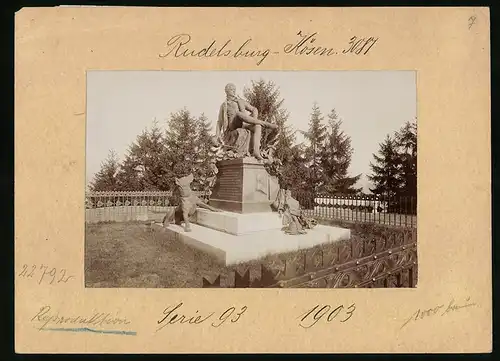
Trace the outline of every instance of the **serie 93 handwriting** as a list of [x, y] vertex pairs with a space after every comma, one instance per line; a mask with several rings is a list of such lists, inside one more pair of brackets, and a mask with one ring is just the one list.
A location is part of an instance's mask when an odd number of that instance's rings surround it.
[[37, 280], [39, 285], [43, 282], [48, 284], [67, 283], [71, 279], [75, 277], [67, 274], [67, 269], [48, 268], [50, 266], [42, 265], [30, 265], [24, 264], [21, 271], [18, 275], [18, 277]]
[[179, 324], [201, 324], [205, 322], [209, 323], [212, 327], [217, 328], [224, 325], [238, 322], [248, 309], [248, 306], [235, 307], [233, 306], [228, 308], [221, 312], [215, 312], [203, 313], [198, 310], [194, 312], [181, 312], [182, 302], [172, 307], [170, 306], [163, 311], [163, 316], [157, 322], [158, 326], [157, 331], [161, 330], [168, 325]]
[[310, 328], [314, 325], [321, 320], [327, 323], [338, 321], [342, 323], [347, 322], [353, 315], [356, 309], [355, 303], [354, 303], [347, 307], [343, 305], [339, 305], [335, 306], [328, 305], [320, 306], [322, 305], [317, 305], [299, 316], [300, 321], [299, 326], [306, 328]]

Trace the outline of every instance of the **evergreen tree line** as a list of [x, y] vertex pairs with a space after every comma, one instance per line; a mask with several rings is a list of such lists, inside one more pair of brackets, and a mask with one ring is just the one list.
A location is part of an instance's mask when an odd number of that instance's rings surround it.
[[392, 134], [388, 134], [383, 142], [379, 144], [379, 149], [378, 153], [373, 155], [374, 161], [370, 163], [371, 173], [367, 178], [373, 183], [374, 187], [370, 189], [372, 193], [384, 196], [390, 198], [397, 198], [406, 197], [405, 202], [411, 202], [411, 209], [416, 210], [417, 184], [417, 128], [416, 119], [405, 123], [400, 129]]
[[111, 150], [106, 160], [102, 163], [100, 171], [96, 173], [89, 187], [91, 191], [159, 191], [174, 190], [175, 178], [193, 171], [194, 177], [193, 188], [197, 190], [203, 190], [210, 170], [210, 163], [212, 155], [210, 151], [211, 143], [211, 125], [204, 113], [198, 117], [194, 117], [186, 108], [172, 114], [167, 124], [167, 130], [162, 130], [158, 121], [154, 121], [152, 127], [144, 130], [130, 146], [124, 159], [120, 162], [116, 153]]
[[[362, 174], [349, 175], [349, 168], [354, 150], [351, 145], [351, 139], [342, 129], [342, 120], [334, 108], [324, 117], [317, 103], [313, 104], [307, 131], [295, 130], [288, 124], [289, 114], [283, 106], [283, 100], [275, 83], [259, 79], [243, 91], [243, 97], [259, 109], [259, 119], [277, 123], [281, 130], [277, 139], [275, 156], [281, 160], [280, 184], [296, 193], [310, 192], [332, 194], [359, 194], [363, 189], [355, 187]], [[156, 120], [150, 129], [144, 130], [130, 146], [124, 159], [120, 162], [115, 152], [111, 151], [107, 159], [102, 163], [100, 171], [96, 173], [89, 187], [91, 191], [161, 191], [174, 190], [174, 178], [192, 172], [194, 175], [193, 190], [207, 190], [207, 179], [210, 174], [210, 164], [213, 156], [210, 151], [213, 134], [211, 124], [205, 115], [195, 116], [185, 108], [170, 116], [164, 130]], [[408, 121], [401, 129], [382, 143], [378, 154], [374, 154], [374, 162], [370, 164], [372, 173], [369, 177], [374, 186], [371, 191], [376, 194], [391, 195], [416, 195], [416, 124]], [[302, 132], [307, 142], [296, 145], [296, 131]]]

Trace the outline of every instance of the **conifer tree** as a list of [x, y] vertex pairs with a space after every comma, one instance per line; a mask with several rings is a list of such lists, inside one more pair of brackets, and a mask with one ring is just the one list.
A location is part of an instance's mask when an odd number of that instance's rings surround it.
[[212, 175], [212, 171], [211, 164], [215, 155], [211, 151], [213, 134], [212, 133], [212, 126], [205, 114], [202, 114], [197, 120], [196, 162], [194, 180], [192, 185], [193, 189], [203, 191], [209, 191], [209, 179]]
[[130, 191], [134, 190], [147, 191], [168, 189], [167, 171], [164, 164], [166, 156], [164, 144], [165, 140], [159, 127], [158, 123], [155, 119], [150, 130], [146, 129], [137, 137], [135, 142], [129, 147], [128, 153], [121, 167], [117, 177], [120, 185], [120, 189]]
[[[259, 119], [279, 125], [279, 132], [276, 141], [276, 150], [274, 155], [283, 162], [287, 157], [292, 155], [291, 147], [293, 147], [295, 140], [294, 132], [291, 126], [288, 125], [288, 121], [289, 115], [286, 109], [283, 108], [284, 99], [280, 96], [280, 90], [274, 82], [261, 79], [252, 83], [251, 87], [245, 88], [243, 92], [246, 100], [258, 109], [259, 115]], [[263, 131], [263, 140], [265, 140], [270, 131], [266, 127]]]
[[120, 190], [125, 191], [145, 191], [144, 178], [145, 164], [144, 157], [144, 145], [147, 140], [147, 131], [145, 128], [136, 138], [135, 142], [130, 145], [124, 160], [120, 167], [117, 177]]
[[402, 189], [403, 181], [401, 174], [401, 166], [400, 157], [397, 144], [393, 137], [387, 135], [383, 143], [379, 144], [380, 148], [377, 154], [373, 154], [375, 163], [370, 163], [370, 167], [373, 173], [367, 178], [372, 182], [374, 187], [369, 189], [375, 194], [387, 197], [394, 197], [398, 195]]
[[399, 131], [395, 133], [395, 140], [399, 150], [401, 166], [402, 187], [401, 196], [417, 197], [417, 128], [416, 121], [407, 121]]
[[117, 175], [118, 190], [123, 191], [142, 191], [144, 187], [142, 180], [142, 175], [141, 168], [138, 161], [131, 155], [129, 149], [129, 152], [122, 163], [118, 172]]
[[90, 191], [114, 191], [118, 190], [118, 185], [116, 176], [119, 168], [119, 163], [117, 154], [111, 149], [106, 159], [101, 163], [101, 167], [99, 171], [94, 176], [92, 181], [90, 182], [89, 187]]
[[309, 129], [304, 134], [309, 143], [305, 150], [305, 159], [307, 163], [309, 171], [308, 173], [307, 180], [313, 192], [320, 191], [323, 186], [323, 171], [321, 162], [322, 160], [322, 154], [324, 150], [324, 143], [327, 135], [326, 132], [326, 128], [323, 122], [324, 119], [317, 103], [314, 103], [309, 123]]
[[341, 130], [342, 121], [338, 116], [334, 108], [328, 115], [328, 127], [326, 140], [321, 157], [324, 179], [324, 191], [330, 194], [355, 194], [360, 192], [362, 188], [356, 188], [355, 185], [361, 177], [361, 174], [351, 177], [348, 174], [349, 167], [351, 162], [352, 155], [354, 150], [351, 146], [351, 139]]
[[304, 151], [301, 145], [293, 145], [290, 149], [288, 157], [284, 159], [280, 176], [280, 186], [291, 191], [300, 198], [302, 198], [303, 194], [307, 192], [311, 192], [311, 187], [308, 181], [308, 169], [306, 160], [304, 156]]
[[281, 187], [292, 190], [296, 195], [303, 193], [311, 187], [308, 183], [308, 169], [304, 155], [303, 146], [295, 144], [296, 139], [294, 129], [288, 124], [289, 114], [287, 110], [283, 107], [284, 99], [281, 97], [279, 88], [271, 81], [260, 80], [253, 83], [251, 87], [244, 89], [244, 96], [246, 100], [257, 108], [259, 112], [259, 119], [261, 119], [278, 125], [279, 129], [275, 144], [276, 149], [274, 155], [281, 163], [278, 176], [278, 180]]
[[147, 132], [143, 147], [144, 171], [144, 175], [143, 179], [145, 190], [163, 190], [166, 182], [165, 176], [164, 159], [165, 154], [164, 137], [161, 130], [158, 125], [156, 119], [151, 129]]
[[192, 172], [194, 173], [196, 168], [197, 156], [196, 152], [197, 148], [197, 138], [198, 122], [185, 107], [184, 109], [172, 114], [168, 123], [168, 127], [165, 138], [166, 160], [164, 166], [167, 181], [170, 190], [174, 188], [174, 178], [184, 176]]

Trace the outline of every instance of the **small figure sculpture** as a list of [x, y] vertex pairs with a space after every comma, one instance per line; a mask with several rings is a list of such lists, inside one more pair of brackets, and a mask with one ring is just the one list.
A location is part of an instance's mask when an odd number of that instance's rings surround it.
[[306, 229], [312, 229], [317, 224], [316, 220], [305, 216], [300, 208], [299, 202], [291, 196], [291, 190], [280, 189], [276, 199], [272, 206], [272, 207], [279, 212], [280, 217], [283, 217], [283, 231], [287, 234], [294, 235], [307, 233]]
[[[236, 88], [234, 84], [227, 84], [225, 88], [226, 96], [226, 100], [220, 107], [219, 117], [216, 129], [216, 135], [218, 142], [224, 146], [228, 152], [230, 152], [236, 157], [245, 157], [251, 154], [258, 160], [263, 160], [265, 156], [272, 158], [273, 149], [272, 144], [276, 139], [278, 131], [278, 125], [258, 119], [258, 109], [247, 102], [247, 101], [236, 96]], [[266, 138], [266, 149], [261, 153], [262, 127], [269, 129], [270, 131]]]
[[174, 209], [168, 212], [163, 219], [163, 226], [166, 227], [173, 222], [179, 226], [184, 221], [184, 229], [187, 233], [191, 231], [190, 223], [190, 219], [195, 213], [198, 207], [210, 210], [218, 213], [219, 210], [205, 203], [193, 193], [190, 187], [193, 180], [193, 174], [188, 174], [190, 175], [180, 178], [176, 178], [175, 182], [180, 192], [181, 199], [180, 200], [180, 204]]

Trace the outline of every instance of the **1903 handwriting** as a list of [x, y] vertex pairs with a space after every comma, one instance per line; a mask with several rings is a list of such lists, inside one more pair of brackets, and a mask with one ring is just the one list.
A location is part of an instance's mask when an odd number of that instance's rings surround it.
[[310, 328], [313, 326], [325, 316], [327, 317], [324, 320], [328, 323], [337, 320], [342, 323], [347, 322], [353, 315], [356, 309], [355, 303], [353, 303], [346, 308], [343, 304], [339, 305], [334, 308], [330, 305], [325, 305], [321, 307], [319, 304], [299, 316], [300, 321], [299, 326], [303, 328]]
[[180, 308], [185, 304], [181, 302], [174, 306], [168, 306], [163, 312], [163, 317], [157, 321], [158, 327], [156, 331], [159, 331], [168, 325], [179, 324], [187, 324], [196, 325], [201, 324], [211, 319], [215, 318], [217, 319], [210, 323], [211, 327], [217, 328], [225, 324], [238, 322], [243, 314], [247, 311], [248, 307], [247, 306], [237, 307], [232, 306], [226, 309], [222, 312], [212, 312], [205, 314], [201, 314], [197, 309], [194, 314], [188, 315], [179, 312]]

